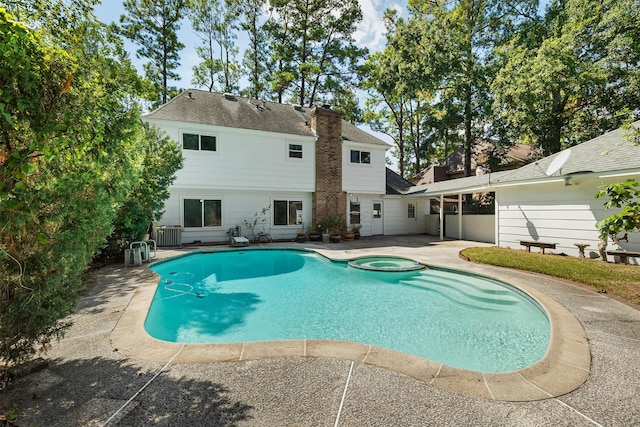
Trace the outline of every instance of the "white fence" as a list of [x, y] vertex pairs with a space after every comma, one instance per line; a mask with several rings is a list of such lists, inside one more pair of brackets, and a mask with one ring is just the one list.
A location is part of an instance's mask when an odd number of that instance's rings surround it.
[[[448, 238], [490, 243], [495, 243], [495, 215], [462, 215], [462, 235], [460, 235], [459, 228], [458, 215], [445, 215], [445, 231], [444, 236]], [[427, 234], [435, 235], [439, 235], [439, 215], [427, 215], [427, 225], [426, 230]]]

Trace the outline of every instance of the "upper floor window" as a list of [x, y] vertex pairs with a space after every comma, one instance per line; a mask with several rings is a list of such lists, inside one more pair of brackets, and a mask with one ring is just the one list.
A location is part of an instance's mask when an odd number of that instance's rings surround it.
[[190, 133], [183, 133], [182, 135], [183, 149], [190, 150], [215, 151], [217, 150], [217, 140], [216, 136]]
[[302, 201], [280, 200], [275, 200], [273, 205], [274, 207], [274, 225], [298, 225], [302, 224]]
[[289, 158], [301, 158], [303, 157], [302, 146], [301, 144], [288, 144], [288, 153]]
[[183, 199], [184, 227], [217, 227], [222, 226], [221, 216], [222, 214], [222, 200], [190, 199]]
[[369, 164], [370, 162], [371, 153], [369, 152], [362, 151], [356, 150], [351, 150], [351, 151], [350, 159], [351, 163], [360, 163]]

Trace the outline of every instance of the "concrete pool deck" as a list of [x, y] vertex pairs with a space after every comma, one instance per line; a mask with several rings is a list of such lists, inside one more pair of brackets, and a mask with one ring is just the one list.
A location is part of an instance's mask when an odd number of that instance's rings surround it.
[[[441, 242], [427, 236], [378, 237], [337, 244], [271, 244], [267, 247], [310, 247], [332, 258], [347, 259], [362, 255], [381, 254], [405, 256], [427, 264], [456, 268], [494, 277], [524, 288], [543, 304], [552, 317], [553, 342], [544, 361], [517, 373], [489, 374], [457, 370], [418, 358], [360, 344], [320, 341], [294, 341], [282, 343], [258, 343], [223, 346], [164, 343], [148, 337], [140, 327], [154, 287], [154, 275], [145, 267], [135, 268], [111, 266], [100, 269], [71, 319], [75, 323], [64, 338], [48, 352], [49, 367], [22, 379], [0, 393], [0, 403], [15, 406], [19, 412], [18, 425], [230, 425], [239, 426], [320, 425], [369, 426], [476, 425], [632, 425], [640, 423], [640, 312], [604, 295], [542, 276], [465, 262], [457, 256], [464, 247], [484, 245], [473, 242], [453, 241]], [[160, 251], [161, 257], [187, 253], [190, 249]]]

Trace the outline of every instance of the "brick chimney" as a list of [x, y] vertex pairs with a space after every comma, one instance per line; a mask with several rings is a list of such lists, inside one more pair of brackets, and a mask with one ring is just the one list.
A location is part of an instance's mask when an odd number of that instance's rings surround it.
[[341, 215], [345, 220], [347, 196], [342, 189], [342, 114], [325, 106], [314, 108], [311, 112], [311, 127], [317, 135], [316, 150], [316, 190], [313, 194], [312, 218], [314, 226], [318, 224], [326, 217], [332, 215]]

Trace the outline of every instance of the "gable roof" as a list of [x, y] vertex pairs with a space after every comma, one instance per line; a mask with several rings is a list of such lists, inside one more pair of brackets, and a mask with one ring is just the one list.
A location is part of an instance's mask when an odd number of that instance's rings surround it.
[[[144, 115], [145, 119], [163, 120], [235, 128], [281, 133], [299, 136], [316, 136], [311, 127], [311, 108], [254, 99], [193, 89], [188, 89], [155, 110]], [[343, 120], [342, 139], [351, 141], [390, 147], [387, 143]]]
[[394, 195], [402, 194], [408, 190], [408, 189], [414, 185], [409, 181], [405, 179], [397, 173], [386, 166], [386, 195], [396, 194]]
[[[404, 194], [421, 194], [428, 195], [451, 194], [461, 192], [475, 192], [490, 191], [496, 187], [517, 183], [541, 182], [556, 180], [560, 178], [583, 174], [640, 174], [640, 146], [629, 139], [629, 131], [624, 129], [617, 129], [588, 141], [526, 165], [518, 169], [421, 185], [417, 185], [407, 190]], [[556, 158], [566, 157], [566, 160], [557, 171], [547, 176], [547, 171]], [[640, 128], [640, 120], [632, 124], [635, 129]]]

